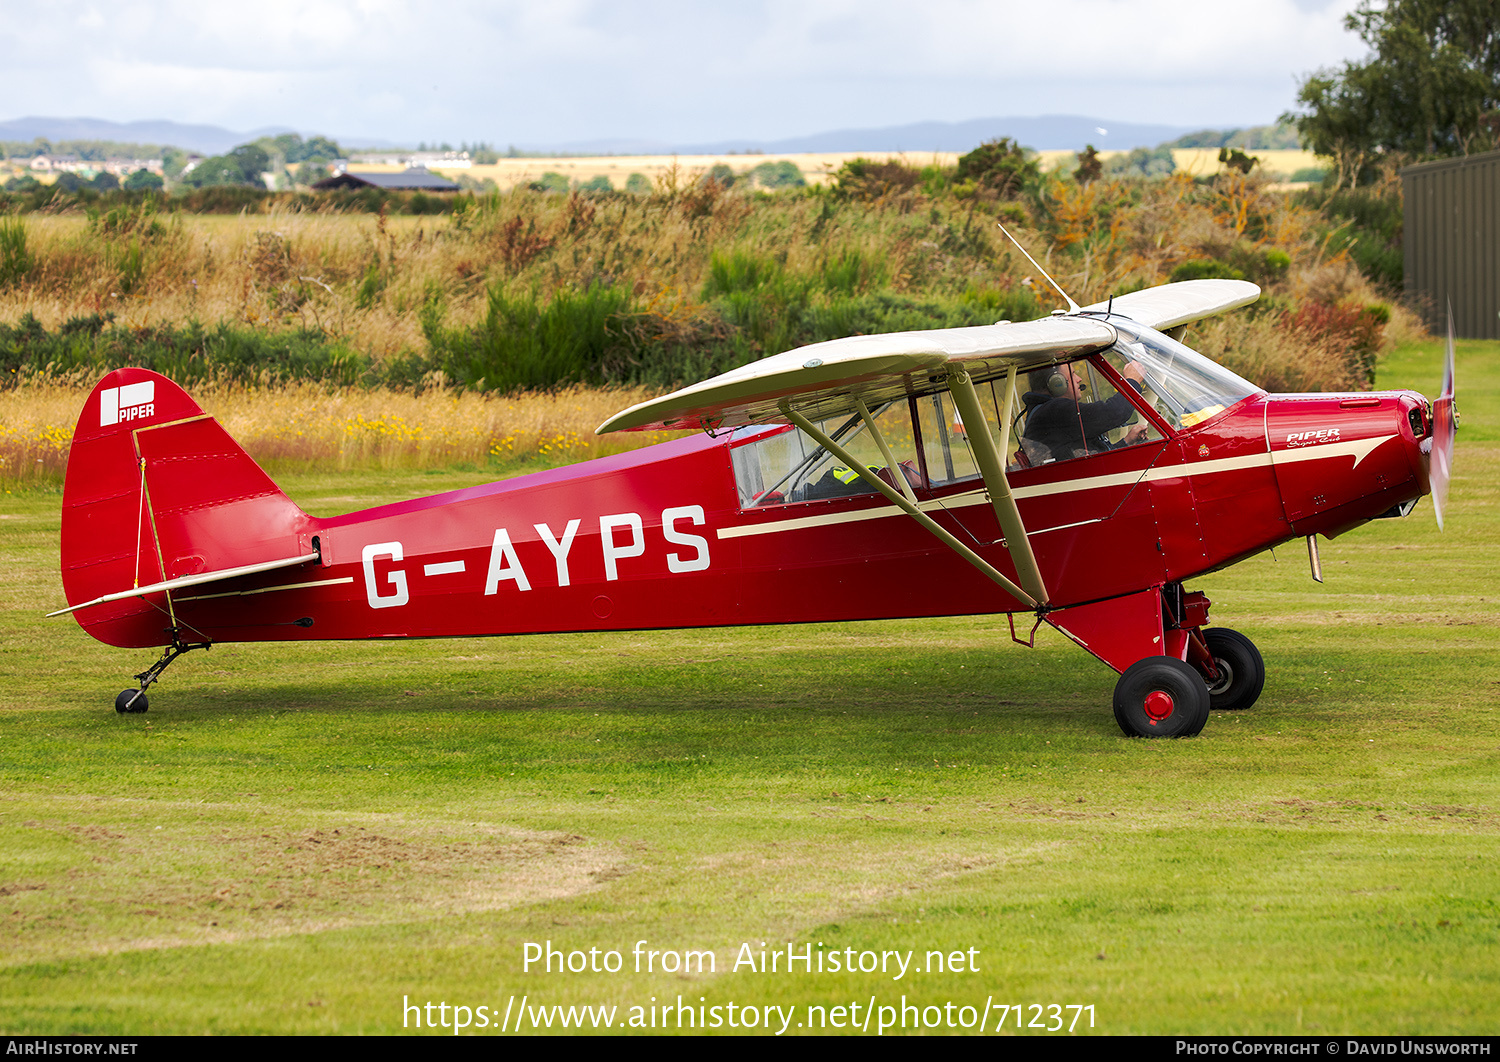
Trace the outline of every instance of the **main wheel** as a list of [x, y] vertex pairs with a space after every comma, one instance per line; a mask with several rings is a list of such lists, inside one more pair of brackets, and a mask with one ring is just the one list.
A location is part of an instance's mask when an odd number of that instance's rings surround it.
[[1212, 710], [1241, 710], [1253, 706], [1263, 690], [1265, 678], [1265, 668], [1262, 656], [1249, 638], [1232, 629], [1222, 628], [1208, 628], [1202, 631], [1210, 653], [1219, 672], [1218, 679], [1207, 680]]
[[115, 708], [118, 713], [123, 714], [128, 713], [137, 714], [146, 712], [149, 706], [147, 697], [144, 691], [136, 689], [127, 689], [120, 692], [115, 699]]
[[1203, 678], [1193, 667], [1178, 659], [1161, 656], [1139, 660], [1123, 673], [1116, 686], [1113, 703], [1115, 716], [1123, 732], [1130, 737], [1186, 737], [1198, 734], [1208, 719], [1210, 708], [1209, 694]]

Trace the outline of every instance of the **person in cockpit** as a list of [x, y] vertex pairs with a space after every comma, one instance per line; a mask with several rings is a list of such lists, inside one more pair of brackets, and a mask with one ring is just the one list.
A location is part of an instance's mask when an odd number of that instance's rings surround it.
[[[1139, 423], [1114, 444], [1109, 441], [1107, 433], [1130, 422], [1138, 413], [1125, 394], [1114, 392], [1105, 399], [1083, 400], [1087, 385], [1076, 364], [1069, 363], [1032, 371], [1029, 375], [1030, 391], [1023, 396], [1026, 415], [1022, 439], [1023, 448], [1031, 464], [1070, 459], [1143, 441], [1149, 433], [1146, 424]], [[1121, 373], [1132, 386], [1141, 391], [1144, 371], [1134, 362], [1127, 362]]]

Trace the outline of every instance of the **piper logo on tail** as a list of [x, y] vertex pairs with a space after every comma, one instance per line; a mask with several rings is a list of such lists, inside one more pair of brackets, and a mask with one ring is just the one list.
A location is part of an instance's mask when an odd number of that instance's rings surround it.
[[154, 381], [145, 381], [103, 390], [100, 394], [100, 427], [147, 417], [154, 415]]

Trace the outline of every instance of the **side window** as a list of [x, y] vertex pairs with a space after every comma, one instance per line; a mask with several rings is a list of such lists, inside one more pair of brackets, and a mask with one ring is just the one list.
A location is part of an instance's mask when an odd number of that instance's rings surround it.
[[[797, 428], [791, 428], [731, 449], [731, 454], [741, 506], [745, 508], [874, 493], [874, 488]], [[907, 401], [901, 400], [871, 411], [874, 419], [890, 448], [904, 478], [913, 486], [921, 485], [915, 454], [914, 436]], [[819, 422], [818, 427], [852, 454], [858, 461], [880, 474], [888, 482], [894, 482], [884, 456], [859, 415]]]
[[[977, 478], [980, 474], [969, 447], [967, 430], [948, 392], [939, 392], [916, 399], [926, 474], [932, 486], [938, 487], [965, 479]], [[978, 386], [982, 405], [989, 405], [988, 414], [993, 412], [993, 402], [988, 384]]]
[[1031, 371], [1016, 424], [1019, 452], [1027, 466], [1033, 467], [1056, 461], [1068, 460], [1162, 439], [1152, 423], [1090, 361], [1082, 360]]

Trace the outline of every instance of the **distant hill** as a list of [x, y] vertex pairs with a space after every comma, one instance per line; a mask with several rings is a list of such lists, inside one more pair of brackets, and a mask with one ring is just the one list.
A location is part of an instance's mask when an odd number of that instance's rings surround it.
[[[743, 138], [707, 143], [677, 143], [636, 138], [602, 138], [565, 143], [520, 145], [527, 153], [594, 154], [686, 154], [842, 152], [967, 152], [984, 141], [1005, 135], [1034, 150], [1080, 150], [1088, 143], [1101, 150], [1124, 150], [1199, 139], [1206, 146], [1270, 147], [1273, 132], [1283, 139], [1290, 134], [1269, 125], [1245, 130], [1194, 130], [1190, 127], [1128, 122], [1073, 115], [1046, 115], [1034, 117], [997, 117], [954, 122], [930, 121], [878, 128], [846, 129], [777, 140]], [[28, 142], [39, 137], [54, 141], [93, 140], [169, 145], [207, 154], [220, 154], [258, 137], [296, 131], [290, 127], [275, 126], [239, 132], [220, 127], [154, 120], [123, 123], [94, 118], [27, 117], [0, 122], [0, 141]], [[377, 138], [337, 136], [336, 140], [347, 147], [400, 148], [401, 143]]]
[[967, 152], [986, 140], [1007, 136], [1034, 150], [1080, 150], [1090, 143], [1100, 150], [1127, 150], [1139, 147], [1151, 147], [1191, 132], [1191, 127], [1124, 122], [1074, 115], [1050, 115], [1035, 117], [998, 117], [955, 122], [932, 121], [879, 128], [838, 130], [801, 137], [773, 140], [739, 139], [705, 143], [673, 143], [632, 139], [600, 139], [548, 145], [526, 145], [526, 151], [558, 151], [573, 154], [718, 154], [752, 151], [779, 153], [868, 151], [875, 152], [905, 151], [914, 154], [937, 152]]
[[[212, 125], [185, 124], [166, 120], [149, 120], [123, 123], [88, 117], [65, 118], [32, 116], [0, 122], [0, 141], [29, 142], [37, 138], [53, 141], [74, 140], [96, 140], [129, 143], [169, 145], [208, 155], [217, 155], [260, 137], [298, 131], [289, 126], [274, 126], [239, 132]], [[366, 147], [397, 147], [394, 142], [369, 138], [335, 138], [338, 142]]]

